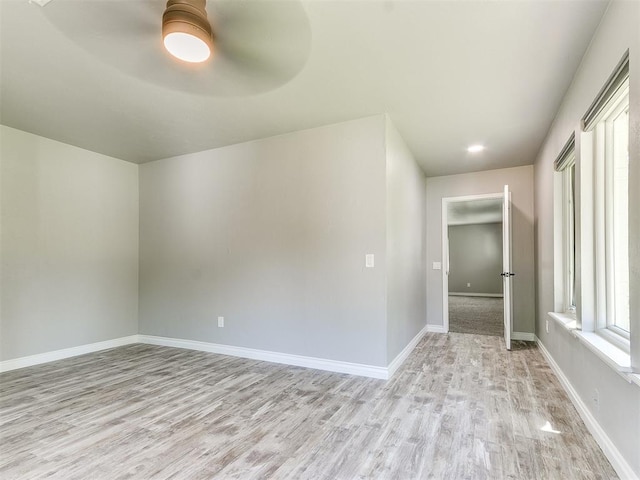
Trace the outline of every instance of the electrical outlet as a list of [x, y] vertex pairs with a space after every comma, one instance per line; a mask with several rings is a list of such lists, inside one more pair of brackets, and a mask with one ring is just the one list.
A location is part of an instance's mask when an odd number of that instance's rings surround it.
[[467, 283], [467, 287], [470, 288], [471, 287], [471, 283]]
[[549, 321], [550, 320], [546, 319], [545, 328], [547, 335], [549, 332]]
[[224, 317], [220, 316], [218, 318], [218, 326], [219, 328], [223, 328], [224, 326]]

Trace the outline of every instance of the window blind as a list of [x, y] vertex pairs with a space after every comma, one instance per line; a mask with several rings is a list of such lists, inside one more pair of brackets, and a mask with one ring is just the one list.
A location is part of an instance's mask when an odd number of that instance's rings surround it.
[[575, 132], [573, 132], [558, 156], [554, 162], [554, 171], [561, 171], [563, 170], [572, 164], [575, 158], [574, 151], [575, 153]]
[[611, 76], [609, 78], [585, 114], [582, 119], [584, 131], [588, 131], [592, 129], [597, 121], [600, 114], [607, 103], [617, 92], [629, 76], [629, 51], [627, 50]]

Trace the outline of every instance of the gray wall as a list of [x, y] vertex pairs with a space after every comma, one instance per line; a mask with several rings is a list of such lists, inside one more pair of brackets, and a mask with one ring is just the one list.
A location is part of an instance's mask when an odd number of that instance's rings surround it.
[[432, 270], [432, 262], [442, 262], [442, 198], [484, 194], [500, 193], [506, 183], [512, 191], [512, 215], [513, 269], [516, 275], [513, 279], [514, 310], [513, 329], [517, 332], [534, 332], [534, 265], [533, 236], [533, 166], [519, 167], [457, 175], [427, 178], [427, 324], [441, 327], [443, 323], [443, 298], [442, 277], [444, 270]]
[[0, 246], [1, 275], [0, 314], [0, 359], [5, 360], [137, 334], [138, 283], [138, 166], [0, 125], [0, 223], [2, 227]]
[[[138, 166], [2, 126], [1, 258], [2, 262], [1, 347], [3, 360], [101, 341], [139, 333], [205, 341], [386, 367], [425, 325], [425, 177], [387, 116], [382, 115]], [[365, 254], [375, 254], [375, 269], [364, 268]], [[217, 316], [225, 316], [225, 328], [217, 328]]]
[[[385, 120], [383, 115], [149, 163], [140, 167], [140, 333], [195, 340], [379, 366], [387, 366], [386, 331]], [[365, 254], [375, 254], [375, 268], [365, 268]], [[225, 316], [225, 328], [216, 327], [216, 316]]]
[[[448, 229], [449, 241], [449, 275], [448, 279], [449, 293], [502, 294], [503, 280], [501, 276], [503, 262], [502, 255], [502, 223], [485, 223], [487, 224], [450, 225]], [[471, 286], [467, 287], [468, 282]]]
[[426, 324], [425, 243], [426, 226], [425, 221], [425, 176], [388, 117], [386, 127], [386, 165], [387, 183], [386, 187], [387, 211], [387, 340], [388, 362], [393, 360]]
[[[581, 118], [611, 73], [626, 49], [630, 49], [630, 113], [631, 129], [629, 154], [630, 158], [630, 284], [632, 339], [639, 353], [640, 341], [640, 211], [640, 134], [640, 2], [612, 1], [564, 100], [535, 165], [537, 296], [536, 333], [592, 414], [635, 472], [640, 478], [640, 387], [626, 381], [562, 328], [550, 323], [550, 333], [545, 332], [546, 313], [554, 310], [553, 273], [554, 263], [553, 178], [553, 161], [572, 132], [578, 128]], [[595, 409], [591, 398], [594, 389], [600, 391], [600, 407]], [[636, 368], [640, 367], [640, 362], [636, 359]]]

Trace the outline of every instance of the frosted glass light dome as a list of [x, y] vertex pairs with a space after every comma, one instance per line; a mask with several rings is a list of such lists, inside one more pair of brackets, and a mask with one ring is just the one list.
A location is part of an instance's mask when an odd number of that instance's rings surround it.
[[164, 37], [164, 46], [170, 54], [183, 61], [194, 63], [198, 63], [206, 61], [211, 56], [211, 50], [205, 41], [191, 34], [182, 32], [170, 33]]

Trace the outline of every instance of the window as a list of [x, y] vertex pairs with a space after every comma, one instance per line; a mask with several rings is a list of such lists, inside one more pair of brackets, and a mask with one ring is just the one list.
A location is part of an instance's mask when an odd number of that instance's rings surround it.
[[559, 240], [561, 244], [561, 254], [558, 259], [560, 270], [559, 275], [562, 286], [561, 291], [562, 312], [575, 316], [576, 308], [576, 231], [575, 226], [576, 222], [575, 195], [576, 170], [575, 165], [575, 135], [572, 135], [555, 162], [554, 167], [560, 180], [557, 195], [558, 200], [557, 210], [561, 219], [558, 229]]
[[624, 350], [630, 352], [629, 268], [629, 94], [629, 66], [628, 51], [614, 73], [587, 112], [583, 119], [584, 130], [583, 139], [586, 147], [579, 160], [592, 170], [593, 182], [581, 186], [585, 195], [589, 195], [593, 200], [593, 212], [583, 212], [593, 217], [592, 243], [592, 251], [586, 252], [581, 262], [593, 261], [593, 286], [594, 300], [591, 329]]
[[573, 157], [571, 163], [563, 172], [563, 191], [564, 215], [563, 219], [564, 235], [563, 241], [564, 245], [565, 296], [564, 303], [565, 311], [575, 314], [576, 308], [576, 286], [575, 269], [576, 265], [575, 236], [575, 157]]
[[629, 197], [630, 187], [629, 57], [627, 52], [583, 118], [579, 137], [571, 136], [555, 161], [554, 196], [555, 209], [554, 228], [555, 233], [554, 266], [555, 311], [549, 315], [559, 322], [606, 362], [621, 372], [632, 372], [631, 357], [638, 354], [640, 346], [635, 344], [635, 328], [640, 328], [630, 314], [630, 298]]
[[598, 315], [597, 324], [598, 328], [606, 328], [619, 335], [629, 338], [629, 240], [628, 229], [629, 117], [629, 88], [627, 79], [607, 103], [594, 127], [594, 150], [596, 217], [596, 275], [599, 280], [596, 292], [596, 300]]

